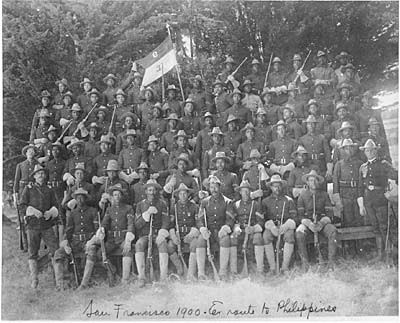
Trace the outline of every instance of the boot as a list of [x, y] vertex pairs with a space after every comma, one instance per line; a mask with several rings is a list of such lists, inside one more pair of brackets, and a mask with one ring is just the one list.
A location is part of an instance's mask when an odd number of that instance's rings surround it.
[[123, 257], [122, 260], [122, 278], [121, 283], [125, 285], [129, 283], [129, 279], [132, 267], [132, 263], [133, 259], [130, 257]]
[[270, 268], [270, 272], [272, 273], [276, 273], [275, 253], [275, 251], [274, 253], [273, 243], [264, 246], [264, 248], [266, 257]]
[[33, 259], [30, 259], [28, 260], [31, 277], [31, 288], [36, 289], [38, 286], [38, 269], [37, 260]]
[[176, 267], [177, 273], [179, 276], [183, 276], [183, 265], [180, 258], [178, 256], [176, 252], [175, 252], [169, 256], [169, 257], [171, 261], [174, 265]]
[[228, 248], [220, 247], [220, 253], [219, 257], [220, 269], [219, 273], [221, 280], [227, 280], [228, 266], [230, 255], [230, 248]]
[[308, 254], [307, 252], [306, 243], [305, 238], [306, 240], [305, 234], [296, 232], [296, 239], [298, 250], [299, 255], [301, 260], [303, 273], [304, 272], [307, 272], [309, 268]]
[[263, 276], [264, 266], [264, 246], [259, 246], [255, 245], [254, 248], [255, 257], [257, 270], [257, 276], [261, 277], [260, 278]]
[[160, 275], [160, 280], [161, 282], [165, 282], [167, 280], [168, 276], [168, 259], [169, 261], [168, 253], [159, 253], [159, 257]]
[[334, 261], [336, 253], [337, 246], [336, 233], [337, 232], [333, 232], [328, 238], [328, 270], [333, 270], [334, 268]]
[[377, 256], [372, 260], [376, 261], [382, 261], [383, 257], [383, 240], [381, 236], [380, 236], [376, 237], [377, 252]]
[[94, 266], [94, 261], [87, 259], [86, 261], [86, 265], [85, 265], [83, 277], [81, 283], [81, 284], [78, 289], [78, 291], [82, 290], [88, 287], [88, 286], [90, 279]]
[[283, 258], [282, 266], [282, 270], [284, 273], [288, 271], [289, 269], [290, 262], [293, 252], [294, 248], [294, 244], [284, 243]]
[[196, 257], [196, 253], [192, 252], [191, 252], [189, 256], [188, 273], [187, 279], [190, 280], [194, 280], [195, 278], [197, 264]]
[[145, 286], [146, 279], [145, 278], [145, 253], [143, 252], [136, 252], [135, 255], [135, 260], [137, 268], [138, 274], [139, 283], [139, 287], [141, 288]]
[[196, 251], [196, 256], [198, 271], [198, 279], [200, 280], [204, 280], [206, 279], [205, 270], [206, 252], [206, 249], [204, 248], [197, 248]]
[[57, 291], [61, 291], [64, 290], [63, 277], [64, 279], [63, 274], [64, 266], [63, 262], [56, 262], [55, 260], [54, 264], [54, 268], [56, 285], [56, 289]]
[[230, 257], [229, 255], [230, 270], [232, 277], [233, 278], [237, 278], [237, 248], [235, 245], [234, 247], [230, 247]]

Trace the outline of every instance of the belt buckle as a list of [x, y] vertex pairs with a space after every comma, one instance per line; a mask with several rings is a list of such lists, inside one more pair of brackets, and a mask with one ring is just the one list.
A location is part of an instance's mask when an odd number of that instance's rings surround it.
[[368, 185], [367, 188], [368, 190], [373, 191], [375, 188], [375, 186], [373, 185]]
[[131, 170], [129, 167], [127, 170], [126, 168], [126, 172], [129, 176], [131, 172]]
[[285, 165], [286, 163], [286, 159], [285, 158], [281, 158], [280, 161], [281, 165]]
[[357, 186], [356, 182], [353, 180], [351, 180], [350, 183], [351, 187], [353, 188]]

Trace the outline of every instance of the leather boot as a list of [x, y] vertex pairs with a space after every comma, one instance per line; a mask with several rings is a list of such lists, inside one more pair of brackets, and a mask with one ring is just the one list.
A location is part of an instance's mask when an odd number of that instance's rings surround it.
[[29, 265], [31, 280], [31, 288], [36, 289], [38, 286], [38, 269], [37, 260], [33, 259], [29, 259], [28, 261]]
[[187, 279], [190, 280], [194, 280], [195, 278], [197, 265], [196, 254], [197, 253], [191, 252], [189, 256], [188, 273]]
[[379, 236], [376, 238], [377, 252], [377, 256], [372, 260], [377, 261], [382, 261], [383, 257], [383, 240], [381, 236]]
[[270, 272], [272, 273], [276, 273], [275, 253], [274, 250], [273, 243], [264, 246], [264, 248], [266, 257], [270, 268]]
[[196, 256], [198, 271], [198, 279], [200, 280], [204, 280], [206, 279], [205, 270], [206, 252], [206, 248], [197, 248], [196, 251]]
[[145, 286], [146, 279], [145, 276], [145, 253], [143, 252], [136, 252], [135, 255], [135, 260], [137, 268], [139, 283], [139, 287], [141, 288]]
[[293, 252], [294, 248], [294, 244], [287, 243], [285, 242], [284, 244], [283, 255], [282, 270], [284, 273], [288, 271], [289, 269], [290, 262]]
[[168, 253], [159, 253], [159, 257], [160, 275], [160, 281], [163, 282], [167, 280], [168, 276], [168, 259], [169, 261]]
[[64, 274], [63, 276], [64, 265], [62, 261], [54, 261], [54, 268], [56, 285], [56, 289], [57, 291], [61, 291], [64, 290], [63, 278]]
[[229, 261], [230, 255], [230, 248], [228, 248], [220, 247], [220, 253], [219, 257], [220, 269], [219, 273], [221, 280], [227, 280], [228, 268]]
[[78, 289], [79, 290], [81, 290], [87, 288], [89, 283], [90, 279], [94, 266], [94, 261], [87, 259], [86, 260], [86, 264], [84, 270], [83, 278], [82, 279], [81, 284]]
[[263, 276], [264, 268], [264, 246], [259, 246], [255, 245], [254, 248], [255, 257], [257, 270], [257, 276], [261, 277], [260, 278]]
[[230, 270], [232, 277], [233, 278], [237, 278], [237, 248], [235, 245], [234, 247], [230, 247], [230, 257], [229, 255]]
[[309, 268], [309, 263], [307, 250], [306, 245], [306, 236], [305, 234], [300, 232], [296, 232], [296, 239], [298, 250], [299, 255], [302, 263], [302, 270], [305, 272], [307, 272]]
[[129, 279], [132, 267], [132, 263], [133, 259], [130, 257], [122, 257], [122, 278], [121, 283], [125, 285], [129, 283]]
[[174, 265], [176, 267], [177, 273], [179, 276], [183, 276], [183, 265], [181, 261], [181, 260], [176, 252], [175, 252], [169, 256], [169, 257], [171, 261]]
[[334, 262], [337, 248], [336, 231], [330, 234], [328, 238], [328, 270], [333, 270], [334, 268]]

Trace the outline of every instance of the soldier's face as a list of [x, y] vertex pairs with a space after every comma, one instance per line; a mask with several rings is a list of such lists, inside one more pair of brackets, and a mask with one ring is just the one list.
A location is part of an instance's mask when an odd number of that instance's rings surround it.
[[43, 106], [47, 106], [50, 102], [49, 98], [47, 97], [42, 97], [41, 101]]
[[193, 104], [191, 103], [186, 103], [184, 110], [188, 112], [186, 113], [192, 113], [194, 109]]
[[151, 200], [153, 200], [156, 193], [156, 189], [152, 186], [149, 186], [146, 190], [146, 194], [148, 199]]
[[90, 96], [90, 100], [92, 104], [94, 104], [98, 102], [98, 98], [97, 94], [91, 94]]
[[145, 91], [145, 99], [147, 100], [151, 100], [153, 97], [153, 95], [151, 91]]
[[186, 202], [188, 199], [188, 192], [185, 190], [183, 190], [179, 192], [178, 197], [181, 202]]
[[222, 91], [222, 85], [219, 84], [214, 87], [214, 91], [216, 94], [220, 94]]
[[212, 135], [211, 138], [212, 136], [213, 143], [218, 144], [221, 142], [222, 138], [222, 136], [218, 135]]
[[107, 86], [112, 87], [113, 87], [115, 83], [114, 80], [115, 79], [110, 78], [108, 79], [107, 80]]
[[318, 109], [317, 105], [313, 104], [309, 106], [309, 112], [314, 115], [316, 115], [318, 111]]
[[79, 195], [75, 196], [75, 200], [77, 201], [77, 205], [80, 207], [84, 206], [86, 200], [86, 196], [82, 194], [77, 194]]
[[79, 116], [80, 116], [80, 112], [78, 111], [72, 111], [71, 113], [73, 120], [78, 120]]
[[271, 103], [272, 95], [269, 93], [268, 93], [264, 95], [263, 98], [265, 103], [268, 104], [270, 101]]
[[283, 111], [283, 116], [284, 120], [287, 120], [291, 118], [292, 114], [290, 109], [286, 108]]
[[318, 183], [318, 182], [317, 178], [316, 178], [312, 176], [310, 176], [307, 181], [307, 184], [310, 189], [313, 190], [317, 189]]
[[279, 183], [272, 183], [270, 187], [271, 187], [272, 194], [276, 195], [274, 196], [279, 196], [281, 194], [282, 190], [282, 185]]
[[347, 128], [343, 130], [342, 133], [342, 137], [345, 138], [351, 138], [352, 132], [351, 128]]
[[92, 88], [91, 84], [89, 83], [84, 83], [83, 86], [85, 92], [89, 92]]
[[236, 124], [233, 120], [233, 122], [229, 122], [228, 125], [228, 130], [230, 131], [234, 131], [236, 128]]
[[117, 177], [117, 171], [107, 171], [107, 174], [108, 178], [112, 179], [111, 180]]
[[307, 154], [298, 153], [296, 156], [296, 160], [299, 165], [305, 164], [304, 163], [307, 157]]
[[70, 105], [72, 101], [71, 97], [67, 95], [67, 97], [66, 95], [63, 99], [64, 104], [67, 106], [68, 106]]
[[155, 151], [157, 147], [157, 143], [155, 141], [151, 141], [149, 144], [148, 148], [150, 152], [151, 151], [153, 152]]
[[101, 143], [100, 144], [100, 149], [102, 153], [105, 153], [109, 151], [109, 147], [110, 147], [108, 143], [103, 142]]
[[234, 94], [232, 98], [233, 102], [234, 103], [236, 104], [240, 102], [241, 100], [241, 95], [239, 94]]
[[293, 62], [293, 66], [295, 70], [298, 70], [301, 66], [301, 61], [297, 60], [294, 60]]
[[371, 160], [377, 157], [377, 149], [375, 148], [368, 148], [364, 150], [364, 152], [368, 160]]
[[53, 157], [58, 158], [60, 156], [60, 152], [61, 152], [59, 147], [55, 146], [52, 148], [52, 153]]
[[246, 130], [245, 134], [247, 139], [250, 140], [252, 140], [254, 136], [254, 131], [251, 129], [247, 129], [249, 130]]
[[265, 114], [257, 114], [257, 120], [259, 124], [263, 124], [265, 122], [266, 118]]
[[133, 119], [130, 117], [126, 117], [125, 120], [125, 122], [124, 122], [127, 127], [130, 128], [130, 125], [131, 127], [133, 123]]
[[132, 146], [133, 145], [135, 140], [134, 141], [134, 136], [129, 135], [128, 137], [127, 135], [127, 139], [126, 139], [129, 146]]
[[204, 122], [206, 126], [210, 127], [212, 124], [212, 118], [208, 117], [204, 119]]
[[167, 94], [170, 99], [174, 99], [176, 97], [176, 93], [175, 90], [169, 90]]
[[342, 97], [343, 98], [348, 99], [349, 97], [350, 92], [349, 91], [347, 88], [342, 88], [344, 89], [341, 89], [340, 93]]
[[226, 63], [226, 65], [225, 65], [227, 70], [230, 71], [234, 68], [233, 67], [232, 63]]
[[91, 138], [95, 138], [97, 135], [97, 130], [96, 128], [92, 128], [89, 130], [89, 134]]
[[181, 148], [185, 147], [186, 139], [183, 137], [181, 136], [176, 139], [177, 145], [180, 149]]
[[342, 65], [342, 66], [347, 64], [348, 62], [348, 60], [346, 56], [341, 56], [339, 60], [341, 65]]
[[39, 120], [39, 124], [41, 125], [45, 125], [47, 122], [47, 118], [45, 117], [40, 117]]
[[246, 85], [244, 88], [244, 92], [249, 93], [251, 92], [252, 86], [250, 85]]
[[78, 182], [82, 182], [84, 179], [84, 171], [82, 170], [76, 170], [74, 176], [75, 174], [75, 177]]
[[250, 190], [247, 188], [242, 188], [240, 191], [241, 199], [245, 201], [248, 201], [250, 196]]
[[143, 180], [147, 178], [147, 171], [145, 169], [141, 169], [138, 171], [139, 179]]
[[105, 116], [105, 112], [101, 111], [99, 111], [97, 115], [98, 121], [102, 122], [103, 120], [104, 122]]
[[193, 83], [194, 87], [196, 88], [200, 88], [201, 86], [201, 81], [197, 80], [196, 79]]
[[220, 190], [220, 188], [219, 184], [215, 183], [210, 183], [210, 187], [209, 188], [211, 195], [215, 196], [215, 195], [219, 194]]
[[278, 125], [276, 132], [277, 130], [277, 135], [280, 137], [284, 137], [286, 133], [286, 127], [282, 125], [280, 125], [279, 127]]
[[80, 155], [82, 150], [81, 145], [75, 145], [72, 147], [72, 151], [75, 156], [76, 156]]
[[345, 117], [347, 114], [347, 110], [343, 108], [340, 108], [337, 112], [338, 118], [341, 119], [345, 118]]
[[315, 87], [314, 93], [318, 95], [322, 95], [324, 92], [322, 85], [319, 85]]
[[122, 95], [117, 95], [116, 98], [118, 104], [122, 105], [124, 103], [125, 99], [126, 98]]
[[346, 155], [350, 157], [353, 157], [355, 154], [355, 150], [353, 146], [346, 146], [343, 148]]
[[352, 80], [354, 76], [354, 71], [351, 69], [346, 69], [345, 74], [346, 78], [350, 80]]
[[182, 171], [183, 173], [186, 170], [187, 166], [186, 162], [182, 160], [179, 160], [177, 164], [178, 170]]
[[224, 170], [225, 166], [225, 160], [223, 159], [217, 159], [215, 165], [216, 163], [216, 168], [219, 172], [220, 171]]
[[58, 87], [59, 91], [59, 92], [63, 93], [66, 89], [66, 87], [63, 83], [59, 83]]
[[50, 131], [48, 134], [48, 139], [52, 142], [56, 137], [56, 133], [54, 131]]
[[142, 79], [139, 77], [135, 77], [134, 79], [134, 83], [137, 85], [141, 85]]
[[272, 65], [273, 67], [273, 69], [276, 73], [277, 72], [280, 70], [280, 63], [277, 62]]
[[112, 197], [113, 201], [115, 204], [119, 204], [121, 200], [122, 195], [120, 191], [115, 190], [114, 192], [113, 190]]
[[177, 121], [175, 120], [169, 120], [168, 122], [170, 129], [175, 129], [177, 124]]
[[33, 159], [34, 155], [35, 157], [35, 152], [34, 148], [28, 148], [26, 152], [26, 155], [28, 159]]
[[315, 131], [316, 127], [316, 123], [314, 122], [308, 122], [306, 123], [307, 127], [307, 131], [313, 133]]
[[160, 117], [161, 113], [160, 109], [156, 108], [154, 108], [153, 111], [153, 117], [156, 118]]
[[46, 176], [46, 174], [44, 170], [41, 170], [34, 174], [35, 181], [40, 184], [43, 184], [45, 180]]

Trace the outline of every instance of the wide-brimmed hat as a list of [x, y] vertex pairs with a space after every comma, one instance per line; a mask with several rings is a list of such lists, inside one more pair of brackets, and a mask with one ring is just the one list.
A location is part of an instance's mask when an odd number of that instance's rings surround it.
[[241, 129], [242, 132], [245, 132], [250, 129], [254, 131], [255, 131], [255, 127], [254, 127], [253, 123], [250, 122], [246, 124], [244, 128]]
[[137, 172], [142, 169], [147, 170], [149, 170], [149, 167], [146, 162], [141, 162], [137, 168], [134, 170]]
[[159, 142], [159, 138], [158, 138], [154, 135], [150, 135], [147, 141], [146, 142], [146, 143], [155, 142]]
[[117, 90], [114, 95], [115, 98], [117, 95], [121, 95], [125, 97], [126, 99], [127, 95], [123, 90], [124, 89], [117, 89]]
[[213, 83], [212, 85], [213, 89], [216, 85], [222, 85], [224, 87], [227, 85], [220, 80], [221, 79], [216, 79]]
[[43, 117], [48, 118], [50, 117], [50, 113], [49, 113], [48, 109], [44, 108], [40, 110], [39, 113], [38, 117], [41, 118]]
[[188, 191], [186, 192], [191, 193], [193, 190], [189, 188], [183, 183], [182, 182], [174, 192], [176, 194], [177, 194], [181, 191]]
[[259, 159], [261, 158], [261, 155], [259, 151], [257, 150], [259, 149], [252, 149], [250, 152], [250, 154], [248, 158], [246, 159], [249, 160], [256, 158]]
[[261, 64], [259, 60], [255, 58], [254, 58], [251, 63], [251, 65], [254, 65], [259, 64], [260, 65]]
[[339, 109], [346, 109], [347, 112], [349, 107], [348, 106], [348, 105], [342, 102], [341, 102], [337, 104], [335, 108], [335, 113], [337, 113]]
[[93, 129], [93, 128], [97, 130], [99, 129], [99, 126], [95, 123], [97, 122], [91, 122], [88, 127], [88, 130]]
[[113, 79], [115, 83], [116, 80], [117, 82], [117, 77], [113, 74], [112, 73], [108, 74], [105, 78], [104, 76], [103, 81], [105, 83], [107, 83], [108, 79]]
[[256, 112], [256, 115], [267, 115], [267, 112], [265, 108], [263, 107], [259, 107]]
[[66, 78], [62, 78], [61, 80], [58, 80], [54, 83], [58, 86], [60, 85], [58, 84], [63, 84], [64, 86], [68, 88], [69, 87], [68, 82]]
[[87, 172], [86, 170], [85, 163], [83, 162], [77, 162], [79, 163], [75, 163], [75, 165], [73, 169], [71, 169], [71, 173], [73, 173], [77, 170], [82, 170], [83, 172]]
[[90, 97], [93, 93], [94, 94], [97, 95], [100, 99], [101, 95], [101, 94], [98, 89], [94, 88], [93, 87], [89, 93], [88, 93]]
[[22, 155], [26, 155], [27, 150], [30, 148], [34, 149], [35, 155], [38, 154], [38, 150], [35, 145], [31, 144], [27, 145], [22, 148]]
[[82, 82], [80, 82], [80, 87], [81, 87], [86, 83], [90, 83], [91, 84], [94, 82], [92, 81], [88, 78], [84, 78]]
[[136, 130], [132, 129], [127, 129], [125, 133], [123, 134], [123, 138], [128, 138], [126, 137], [131, 136], [136, 137], [137, 135], [137, 134]]
[[308, 107], [312, 105], [316, 105], [318, 108], [319, 106], [318, 100], [317, 102], [315, 99], [310, 99], [307, 104], [307, 108]]
[[202, 116], [202, 118], [203, 120], [208, 117], [212, 119], [213, 121], [214, 119], [214, 115], [208, 111]]
[[287, 127], [287, 123], [286, 125], [285, 121], [281, 120], [279, 120], [276, 124], [272, 126], [273, 131], [274, 130], [279, 126], [285, 126], [286, 129]]
[[355, 126], [353, 125], [348, 121], [343, 121], [345, 122], [342, 122], [341, 126], [337, 131], [338, 134], [344, 130], [345, 129], [355, 129]]
[[184, 153], [181, 153], [176, 159], [176, 163], [177, 165], [179, 161], [182, 160], [186, 162], [187, 166], [189, 169], [192, 168], [192, 163], [190, 159], [189, 158], [188, 154]]
[[114, 191], [118, 191], [123, 195], [125, 192], [125, 190], [120, 183], [116, 183], [118, 184], [113, 185], [108, 188], [108, 193], [112, 195], [112, 194]]
[[282, 185], [286, 185], [287, 183], [287, 181], [283, 180], [279, 174], [275, 174], [271, 176], [270, 181], [265, 184], [268, 186], [268, 187], [275, 183], [280, 183]]
[[99, 138], [101, 139], [96, 143], [99, 144], [103, 143], [112, 144], [112, 140], [110, 136], [108, 135], [103, 135]]
[[268, 94], [276, 95], [276, 91], [272, 88], [267, 87], [265, 88], [264, 88], [262, 93], [261, 96], [262, 97], [263, 97]]
[[347, 146], [358, 146], [358, 143], [352, 141], [352, 139], [348, 138], [344, 139], [343, 138], [342, 144], [341, 142], [340, 148], [343, 148]]
[[353, 64], [349, 63], [345, 65], [346, 66], [341, 67], [341, 72], [343, 73], [348, 69], [352, 69], [354, 71], [356, 70], [355, 66]]
[[272, 59], [272, 64], [277, 63], [282, 63], [282, 60], [278, 57], [274, 57], [273, 61]]
[[219, 159], [222, 159], [227, 162], [230, 162], [230, 158], [227, 156], [226, 156], [225, 152], [221, 151], [220, 152], [216, 152], [216, 154], [214, 158], [212, 158], [211, 162], [214, 163]]
[[233, 64], [235, 63], [234, 59], [230, 56], [227, 56], [226, 61], [225, 59], [224, 64], [230, 63]]
[[253, 86], [254, 84], [254, 82], [252, 80], [248, 79], [246, 79], [242, 85], [243, 86], [241, 86], [243, 90], [245, 86], [248, 85]]
[[53, 125], [49, 125], [51, 126], [43, 133], [45, 134], [49, 134], [47, 133], [54, 131], [52, 132], [57, 132], [57, 127], [56, 129]]
[[303, 147], [305, 146], [299, 145], [296, 150], [297, 151], [294, 151], [291, 155], [292, 158], [296, 158], [298, 154], [308, 154], [308, 151]]
[[74, 103], [71, 108], [71, 109], [69, 110], [74, 111], [82, 112], [83, 110], [78, 103]]
[[59, 141], [55, 141], [55, 142], [51, 144], [51, 146], [52, 148], [57, 147], [61, 150], [65, 149], [64, 148], [64, 145], [60, 142]]
[[242, 99], [244, 95], [239, 89], [235, 88], [232, 93], [231, 96], [232, 98], [235, 94], [239, 94]]
[[157, 189], [157, 190], [161, 190], [163, 188], [159, 185], [157, 181], [153, 179], [149, 179], [144, 186], [144, 189], [147, 189], [149, 187], [153, 187]]
[[237, 121], [240, 120], [237, 116], [230, 114], [229, 115], [225, 123], [227, 124], [233, 121]]
[[47, 89], [43, 89], [45, 90], [42, 90], [40, 94], [40, 98], [47, 97], [49, 97], [50, 99], [51, 95], [50, 93]]
[[368, 120], [368, 126], [375, 125], [381, 125], [381, 123], [376, 119], [378, 118], [372, 117]]
[[281, 108], [282, 112], [285, 110], [289, 110], [292, 114], [294, 116], [296, 115], [295, 108], [292, 104], [288, 103], [287, 103]]
[[179, 137], [183, 137], [188, 138], [188, 137], [184, 130], [179, 130], [175, 136], [174, 134], [174, 139], [177, 139]]
[[204, 180], [203, 184], [205, 187], [209, 187], [209, 185], [213, 183], [213, 184], [217, 184], [222, 185], [222, 184], [218, 177], [214, 175], [210, 175], [209, 177]]
[[36, 164], [34, 167], [33, 171], [31, 172], [30, 177], [33, 177], [37, 172], [41, 171], [45, 171], [47, 175], [48, 170], [49, 169], [47, 169], [39, 164]]
[[343, 52], [339, 52], [341, 53], [335, 56], [336, 60], [338, 60], [342, 57], [351, 57], [351, 55], [344, 51], [341, 51]]
[[296, 61], [301, 61], [302, 59], [300, 54], [294, 54], [293, 59], [291, 60]]
[[128, 112], [123, 113], [120, 118], [120, 121], [124, 122], [125, 118], [130, 117], [133, 119], [131, 120], [135, 120], [136, 115], [133, 113], [128, 111]]
[[73, 96], [73, 93], [70, 91], [65, 92], [62, 96], [63, 100], [66, 96], [69, 96], [72, 100]]
[[322, 56], [326, 56], [326, 53], [323, 51], [319, 50], [317, 53], [316, 58], [317, 56], [317, 58]]
[[359, 148], [360, 150], [371, 149], [377, 149], [379, 148], [376, 144], [372, 139], [368, 139], [365, 143], [364, 145]]
[[118, 166], [118, 162], [119, 161], [112, 159], [108, 161], [107, 167], [105, 171], [120, 171], [120, 167]]
[[302, 121], [305, 123], [318, 123], [318, 122], [315, 116], [313, 115], [309, 115], [306, 120]]
[[185, 101], [185, 105], [186, 103], [190, 103], [195, 106], [195, 102], [192, 97], [193, 96], [189, 96]]
[[178, 122], [179, 121], [179, 117], [178, 117], [177, 113], [173, 112], [172, 113], [171, 112], [167, 118], [164, 118], [169, 121], [170, 120], [174, 120]]
[[158, 109], [162, 115], [163, 109], [161, 103], [162, 102], [156, 102], [153, 106], [153, 110], [156, 109]]
[[87, 197], [89, 193], [81, 187], [77, 189], [72, 193], [72, 197], [75, 198], [79, 195], [82, 195]]
[[251, 190], [251, 186], [248, 180], [243, 180], [240, 184], [240, 186], [236, 187], [235, 190], [236, 191], [240, 192], [242, 188], [243, 189], [247, 189]]
[[314, 170], [311, 170], [309, 173], [302, 176], [302, 181], [305, 183], [307, 183], [309, 177], [315, 177], [318, 181], [320, 183], [324, 182], [324, 177], [321, 176], [317, 174], [318, 173]]
[[212, 131], [210, 132], [209, 133], [210, 136], [214, 135], [225, 136], [223, 132], [221, 131], [219, 127], [213, 127]]
[[351, 91], [353, 87], [352, 86], [352, 85], [345, 81], [343, 83], [342, 81], [339, 85], [338, 83], [337, 90], [340, 91], [345, 88], [349, 90], [350, 91]]
[[166, 90], [166, 93], [168, 93], [168, 91], [173, 91], [177, 92], [180, 90], [173, 84], [170, 85], [169, 84]]
[[67, 147], [67, 149], [71, 150], [74, 146], [79, 145], [84, 146], [84, 142], [81, 140], [75, 137], [71, 139], [70, 143]]
[[95, 114], [98, 115], [98, 113], [104, 113], [106, 115], [108, 114], [108, 110], [107, 107], [103, 106], [98, 107], [95, 111]]

